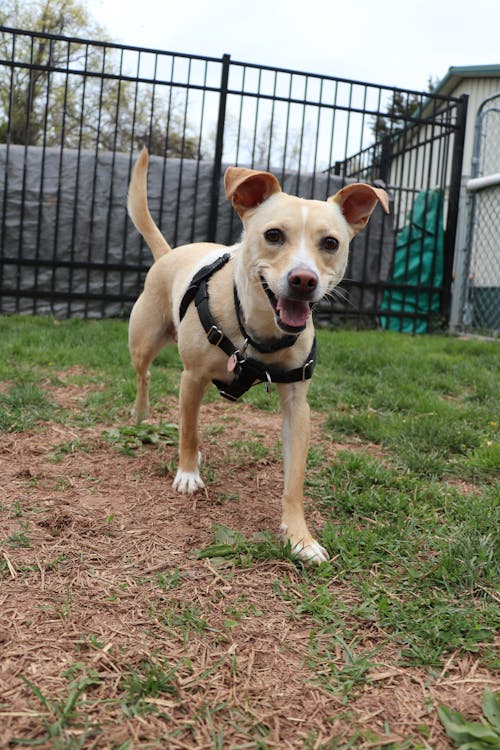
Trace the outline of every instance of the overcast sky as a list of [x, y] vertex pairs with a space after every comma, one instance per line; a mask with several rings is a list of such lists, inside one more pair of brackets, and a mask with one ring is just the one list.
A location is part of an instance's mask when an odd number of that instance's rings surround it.
[[109, 38], [117, 42], [169, 51], [218, 57], [227, 52], [235, 60], [423, 91], [430, 77], [441, 80], [451, 66], [500, 64], [500, 2], [496, 0], [422, 0], [412, 3], [401, 0], [252, 0], [243, 3], [236, 0], [119, 0], [87, 0], [87, 5], [95, 20], [107, 29]]

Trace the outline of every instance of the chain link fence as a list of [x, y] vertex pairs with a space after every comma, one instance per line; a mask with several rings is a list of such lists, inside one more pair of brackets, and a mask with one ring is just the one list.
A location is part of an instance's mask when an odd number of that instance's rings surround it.
[[467, 186], [469, 196], [468, 261], [466, 268], [463, 313], [463, 326], [487, 333], [500, 333], [500, 92], [482, 103], [477, 115], [473, 162], [473, 175]]

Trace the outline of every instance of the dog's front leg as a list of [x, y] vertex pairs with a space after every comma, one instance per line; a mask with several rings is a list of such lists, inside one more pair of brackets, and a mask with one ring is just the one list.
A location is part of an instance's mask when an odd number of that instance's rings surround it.
[[303, 490], [310, 435], [310, 411], [307, 401], [308, 381], [283, 385], [278, 385], [283, 414], [284, 487], [281, 530], [284, 538], [291, 543], [293, 553], [304, 561], [318, 563], [328, 560], [328, 552], [312, 537], [305, 520]]
[[182, 493], [191, 493], [204, 486], [199, 471], [200, 458], [199, 447], [198, 420], [201, 401], [205, 390], [208, 384], [189, 370], [184, 370], [181, 377], [180, 391], [179, 395], [180, 409], [179, 465], [173, 484], [174, 489]]

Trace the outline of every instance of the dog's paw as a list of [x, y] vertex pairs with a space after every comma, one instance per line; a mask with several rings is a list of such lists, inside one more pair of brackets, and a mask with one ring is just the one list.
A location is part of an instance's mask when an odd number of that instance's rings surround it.
[[197, 490], [205, 487], [204, 483], [202, 480], [198, 471], [192, 472], [188, 472], [178, 469], [173, 484], [173, 488], [182, 494], [189, 494], [193, 493]]
[[282, 524], [280, 530], [283, 540], [289, 542], [291, 546], [291, 552], [293, 556], [301, 560], [307, 564], [320, 564], [329, 560], [329, 556], [325, 548], [320, 545], [308, 532], [304, 532], [300, 541], [295, 541], [298, 535], [290, 534], [289, 530], [286, 524]]
[[305, 545], [301, 542], [292, 546], [292, 555], [298, 558], [308, 564], [319, 564], [326, 562], [330, 559], [326, 549], [319, 544], [316, 540], [312, 540], [310, 543]]

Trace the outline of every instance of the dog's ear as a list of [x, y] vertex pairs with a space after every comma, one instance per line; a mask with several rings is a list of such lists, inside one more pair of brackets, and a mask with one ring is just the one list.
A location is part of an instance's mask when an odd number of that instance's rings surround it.
[[328, 201], [336, 203], [340, 208], [347, 222], [350, 226], [355, 236], [358, 233], [365, 227], [377, 203], [380, 202], [385, 212], [389, 214], [389, 202], [387, 192], [380, 188], [376, 188], [364, 183], [354, 183], [343, 188], [337, 193], [329, 198]]
[[231, 199], [234, 208], [240, 216], [250, 209], [254, 208], [262, 203], [273, 194], [281, 191], [280, 183], [274, 175], [266, 172], [237, 167], [229, 167], [226, 171], [224, 179], [226, 198]]

